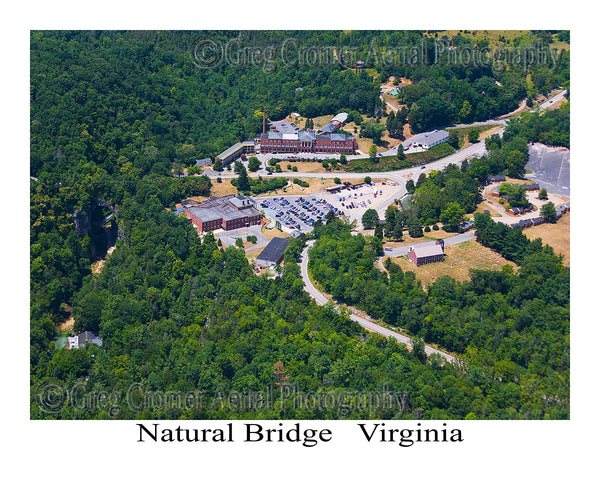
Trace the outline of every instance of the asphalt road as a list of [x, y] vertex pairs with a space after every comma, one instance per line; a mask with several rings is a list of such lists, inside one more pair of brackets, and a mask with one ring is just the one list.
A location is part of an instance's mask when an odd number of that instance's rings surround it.
[[[398, 341], [409, 346], [411, 345], [411, 339], [406, 336], [389, 329], [381, 326], [365, 318], [366, 314], [355, 309], [353, 311], [361, 312], [362, 316], [352, 313], [350, 319], [360, 324], [363, 328], [380, 334], [387, 337], [393, 337]], [[308, 251], [315, 241], [309, 241], [302, 252], [301, 271], [301, 277], [304, 283], [304, 290], [308, 292], [311, 297], [320, 305], [324, 305], [330, 301], [312, 284], [308, 275]], [[457, 360], [450, 355], [425, 344], [425, 352], [428, 356], [434, 353], [441, 355], [446, 361], [453, 362]]]
[[539, 110], [543, 110], [551, 106], [556, 102], [561, 100], [566, 94], [568, 90], [562, 90], [557, 94], [540, 105], [535, 109]]
[[[486, 152], [485, 142], [481, 141], [441, 159], [429, 163], [424, 167], [414, 167], [406, 169], [387, 172], [350, 173], [345, 172], [323, 173], [305, 173], [291, 172], [273, 173], [270, 177], [336, 178], [344, 179], [355, 178], [363, 178], [368, 175], [372, 178], [381, 178], [395, 181], [398, 187], [394, 192], [382, 199], [373, 207], [381, 217], [389, 205], [393, 204], [396, 199], [400, 199], [407, 193], [405, 187], [407, 180], [406, 176], [412, 173], [412, 178], [416, 180], [422, 171], [429, 170], [441, 170], [451, 163], [458, 164], [470, 157], [482, 157]], [[529, 166], [535, 173], [530, 177], [547, 187], [548, 191], [567, 196], [571, 195], [568, 189], [570, 164], [567, 151], [566, 161], [563, 157], [557, 172], [557, 183], [545, 178], [545, 174], [538, 175], [537, 166], [531, 162]], [[267, 173], [264, 168], [271, 157], [284, 155], [257, 155], [264, 167], [257, 172], [248, 174], [253, 177], [261, 176], [265, 177]], [[468, 125], [460, 124], [452, 127], [461, 127], [494, 124], [507, 124], [503, 119], [491, 119], [483, 122], [476, 122]], [[566, 89], [562, 91], [537, 108], [541, 110], [549, 107], [552, 103], [561, 99], [566, 93]], [[226, 178], [236, 178], [236, 174], [226, 172], [222, 173], [208, 171], [207, 174], [212, 177], [220, 176]], [[382, 156], [397, 155], [397, 146], [381, 154]], [[332, 155], [322, 154], [308, 154], [307, 156], [318, 158], [326, 158]], [[355, 158], [367, 158], [366, 153], [353, 156]], [[501, 137], [504, 132], [503, 127], [497, 132]], [[542, 164], [540, 159], [538, 165]]]
[[[394, 256], [394, 257], [406, 255], [408, 254], [409, 248], [417, 246], [419, 247], [430, 246], [435, 245], [435, 240], [430, 241], [426, 241], [406, 246], [395, 247], [385, 251], [384, 253], [389, 256]], [[464, 233], [460, 234], [444, 239], [444, 245], [447, 246], [454, 245], [471, 240], [475, 238], [474, 231], [472, 230]]]

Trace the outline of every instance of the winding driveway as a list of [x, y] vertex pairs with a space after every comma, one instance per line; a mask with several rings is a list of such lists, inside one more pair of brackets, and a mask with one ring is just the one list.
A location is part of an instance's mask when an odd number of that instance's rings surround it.
[[[363, 328], [380, 334], [387, 337], [393, 337], [398, 341], [409, 346], [411, 345], [411, 339], [408, 337], [371, 321], [365, 318], [367, 316], [365, 313], [353, 308], [352, 310], [362, 315], [362, 317], [354, 313], [350, 313], [350, 319], [360, 324]], [[312, 283], [308, 274], [308, 250], [314, 244], [314, 240], [310, 240], [306, 245], [302, 252], [301, 271], [301, 278], [304, 283], [304, 290], [308, 292], [311, 297], [315, 300], [318, 305], [323, 305], [331, 301], [316, 288]], [[441, 355], [447, 362], [455, 362], [456, 358], [446, 353], [425, 344], [425, 354], [430, 355], [435, 353]], [[333, 304], [338, 308], [337, 304]]]
[[[436, 240], [431, 240], [405, 246], [394, 247], [387, 250], [385, 252], [386, 255], [396, 257], [400, 256], [407, 255], [410, 248], [415, 246], [420, 247], [432, 246], [436, 244]], [[473, 240], [475, 237], [474, 231], [472, 230], [444, 239], [444, 245], [447, 246], [454, 245], [468, 241]]]

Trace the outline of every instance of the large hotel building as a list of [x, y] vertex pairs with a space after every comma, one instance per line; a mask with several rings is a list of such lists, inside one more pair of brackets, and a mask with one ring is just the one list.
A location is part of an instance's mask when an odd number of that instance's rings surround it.
[[261, 153], [353, 153], [357, 148], [356, 137], [343, 133], [335, 133], [341, 126], [345, 125], [348, 117], [348, 113], [340, 113], [331, 119], [331, 121], [317, 132], [310, 130], [305, 130], [287, 133], [278, 131], [263, 133], [259, 136]]
[[341, 133], [330, 133], [318, 134], [313, 131], [299, 131], [301, 132], [285, 134], [280, 132], [271, 132], [260, 134], [260, 153], [353, 153], [357, 147], [356, 139], [354, 136]]
[[345, 125], [348, 117], [348, 113], [340, 113], [331, 119], [329, 123], [318, 130], [301, 130], [285, 121], [276, 123], [277, 127], [282, 128], [282, 123], [287, 123], [286, 128], [279, 132], [275, 127], [275, 131], [265, 132], [263, 123], [263, 133], [253, 140], [237, 143], [217, 156], [225, 166], [244, 154], [261, 153], [324, 153], [328, 154], [354, 153], [358, 148], [355, 136], [344, 133], [335, 133], [339, 128]]

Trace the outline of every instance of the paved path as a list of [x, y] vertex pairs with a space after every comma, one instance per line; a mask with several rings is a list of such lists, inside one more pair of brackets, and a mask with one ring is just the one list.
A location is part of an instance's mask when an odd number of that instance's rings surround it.
[[[413, 247], [422, 247], [431, 246], [435, 245], [436, 240], [431, 240], [405, 246], [394, 247], [389, 250], [385, 250], [385, 255], [397, 257], [398, 256], [407, 255], [410, 248]], [[468, 241], [474, 239], [475, 235], [473, 230], [460, 234], [444, 239], [444, 245], [447, 246], [454, 245]]]
[[[406, 336], [366, 319], [366, 314], [356, 309], [352, 308], [352, 310], [363, 315], [360, 316], [354, 313], [350, 314], [350, 319], [360, 324], [363, 328], [380, 334], [387, 337], [393, 337], [398, 341], [409, 346], [411, 345], [411, 339]], [[308, 273], [308, 250], [314, 244], [314, 240], [308, 242], [302, 252], [301, 273], [301, 277], [304, 283], [304, 289], [319, 305], [323, 305], [331, 301], [315, 287], [310, 280]], [[428, 356], [434, 353], [441, 355], [446, 361], [453, 362], [457, 360], [454, 357], [446, 353], [429, 346], [425, 344], [425, 352]]]

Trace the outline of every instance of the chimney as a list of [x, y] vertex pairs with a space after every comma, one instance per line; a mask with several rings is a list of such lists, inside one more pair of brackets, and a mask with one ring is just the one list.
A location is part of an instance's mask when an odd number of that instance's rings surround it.
[[264, 109], [263, 112], [263, 132], [262, 132], [263, 134], [266, 133], [265, 130], [265, 123], [266, 115]]

